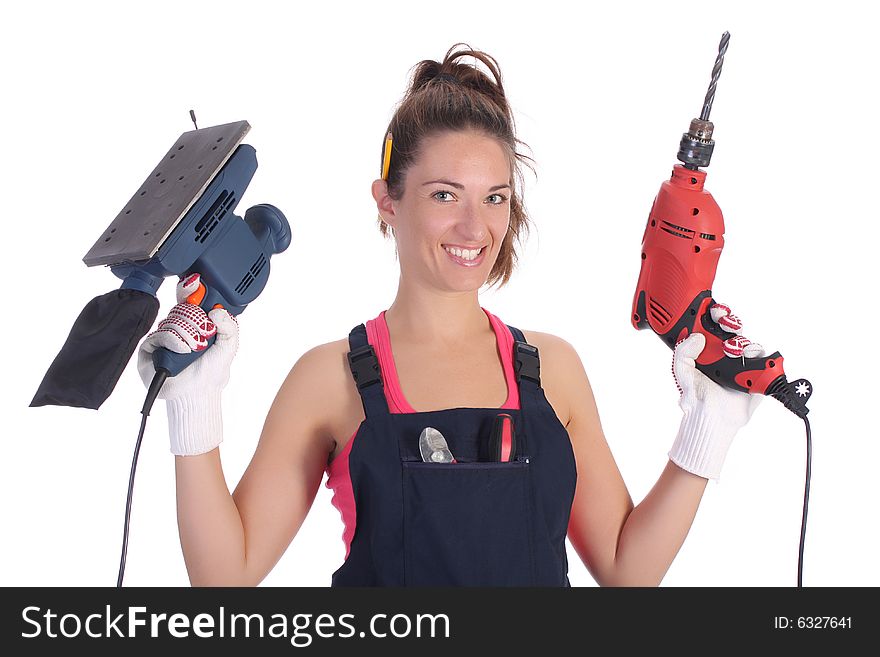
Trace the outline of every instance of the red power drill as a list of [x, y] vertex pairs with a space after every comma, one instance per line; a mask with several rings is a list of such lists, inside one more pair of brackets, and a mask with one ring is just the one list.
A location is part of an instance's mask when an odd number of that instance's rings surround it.
[[633, 301], [631, 321], [636, 329], [651, 328], [671, 348], [694, 331], [706, 336], [706, 345], [696, 362], [697, 369], [722, 386], [739, 391], [771, 395], [804, 420], [808, 412], [806, 403], [812, 392], [812, 385], [805, 379], [788, 382], [783, 367], [783, 358], [778, 351], [768, 356], [755, 358], [726, 356], [722, 346], [724, 341], [737, 336], [720, 327], [710, 316], [709, 309], [714, 303], [711, 290], [723, 244], [724, 223], [721, 211], [711, 194], [704, 189], [706, 173], [698, 168], [708, 166], [714, 147], [712, 137], [714, 126], [708, 119], [730, 34], [726, 31], [722, 37], [711, 80], [700, 118], [692, 120], [689, 131], [682, 136], [677, 159], [684, 164], [675, 164], [670, 180], [663, 182], [649, 214], [641, 249], [642, 265]]

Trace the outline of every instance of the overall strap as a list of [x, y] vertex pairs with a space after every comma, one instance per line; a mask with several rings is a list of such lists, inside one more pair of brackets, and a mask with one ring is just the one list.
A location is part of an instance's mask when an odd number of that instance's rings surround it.
[[514, 368], [518, 385], [520, 386], [522, 399], [522, 389], [524, 385], [529, 392], [540, 387], [540, 362], [538, 348], [526, 342], [524, 335], [520, 330], [512, 326], [508, 325], [514, 339], [513, 352]]
[[[538, 349], [526, 341], [522, 332], [513, 326], [507, 325], [514, 339], [513, 350], [513, 356], [515, 375], [519, 389], [520, 405], [521, 412], [527, 417], [539, 418], [538, 409], [546, 403], [540, 383], [540, 362]], [[523, 449], [527, 454], [529, 449], [528, 443], [530, 437], [524, 432], [517, 431], [517, 435]]]
[[378, 359], [372, 346], [368, 342], [365, 324], [361, 324], [351, 330], [349, 337], [350, 350], [347, 357], [352, 374], [362, 400], [366, 418], [389, 414], [388, 404], [384, 394], [381, 372]]

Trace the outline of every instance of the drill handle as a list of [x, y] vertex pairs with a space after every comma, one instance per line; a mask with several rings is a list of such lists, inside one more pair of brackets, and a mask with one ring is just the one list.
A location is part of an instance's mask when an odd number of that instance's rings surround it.
[[691, 328], [691, 332], [701, 332], [706, 338], [706, 345], [696, 361], [696, 368], [718, 384], [730, 389], [753, 394], [764, 394], [775, 398], [800, 417], [805, 417], [808, 412], [806, 404], [812, 393], [812, 385], [805, 379], [799, 379], [792, 382], [788, 382], [784, 369], [784, 360], [780, 352], [776, 351], [769, 355], [757, 357], [730, 357], [724, 351], [722, 343], [733, 335], [723, 329], [712, 319], [708, 309], [715, 302], [710, 298], [703, 302], [704, 311]]
[[718, 384], [730, 389], [753, 394], [762, 394], [774, 397], [799, 417], [805, 417], [808, 412], [806, 404], [812, 393], [812, 386], [808, 380], [802, 378], [789, 382], [783, 368], [783, 358], [777, 350], [772, 355], [753, 358], [739, 357], [733, 358], [723, 355], [718, 359], [710, 362], [701, 362], [702, 355], [696, 360], [696, 368]]
[[710, 340], [718, 340], [707, 336], [707, 346], [696, 362], [696, 368], [718, 384], [730, 389], [753, 394], [767, 394], [767, 390], [779, 376], [785, 376], [782, 365], [783, 359], [778, 351], [768, 356], [750, 358], [742, 356], [738, 357], [730, 357], [723, 354], [718, 358], [703, 361], [707, 351], [715, 353], [715, 349], [710, 348]]
[[649, 314], [646, 309], [646, 293], [641, 289], [637, 294], [634, 307], [633, 324], [638, 329], [652, 329], [673, 350], [678, 342], [694, 332], [702, 333], [706, 339], [705, 347], [696, 360], [696, 368], [716, 383], [726, 388], [752, 394], [771, 395], [800, 417], [805, 417], [807, 413], [806, 403], [812, 393], [812, 385], [805, 378], [789, 382], [786, 377], [783, 365], [784, 359], [778, 351], [767, 356], [755, 357], [730, 357], [724, 352], [723, 343], [736, 334], [727, 331], [711, 318], [710, 308], [715, 304], [711, 290], [707, 289], [697, 293], [676, 319], [659, 325], [657, 316]]
[[712, 318], [710, 310], [716, 303], [711, 294], [711, 290], [704, 290], [692, 301], [689, 307], [666, 335], [667, 343], [672, 346], [691, 333], [698, 332], [704, 335], [706, 341], [705, 346], [696, 361], [696, 367], [713, 381], [726, 388], [754, 394], [766, 394], [766, 390], [780, 375], [784, 377], [783, 358], [778, 351], [768, 356], [752, 357], [739, 356], [731, 357], [724, 351], [724, 342], [738, 334], [724, 328]]

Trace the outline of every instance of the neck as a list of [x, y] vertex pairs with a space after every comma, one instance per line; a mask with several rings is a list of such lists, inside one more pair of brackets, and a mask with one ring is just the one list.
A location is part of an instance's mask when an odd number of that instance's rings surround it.
[[477, 291], [457, 292], [428, 291], [414, 288], [408, 285], [401, 279], [395, 300], [386, 312], [385, 317], [390, 332], [395, 336], [395, 340], [409, 342], [439, 342], [454, 345], [478, 332], [487, 330], [490, 326], [486, 315], [479, 303]]

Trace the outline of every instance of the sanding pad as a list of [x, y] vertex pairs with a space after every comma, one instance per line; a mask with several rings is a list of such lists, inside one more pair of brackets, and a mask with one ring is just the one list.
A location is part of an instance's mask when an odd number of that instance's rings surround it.
[[148, 260], [153, 256], [198, 199], [244, 138], [251, 127], [246, 120], [184, 132], [180, 136], [83, 259], [86, 266], [107, 265]]

